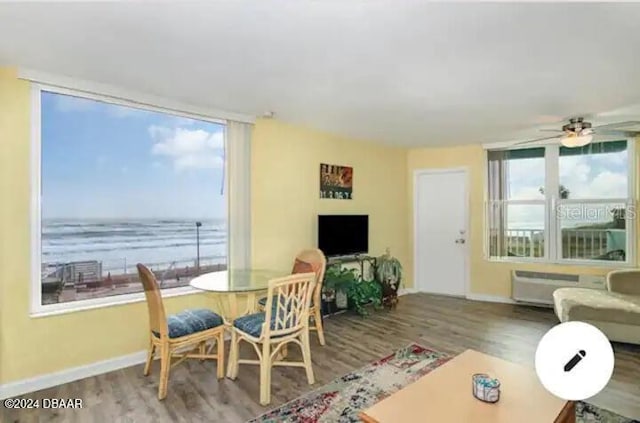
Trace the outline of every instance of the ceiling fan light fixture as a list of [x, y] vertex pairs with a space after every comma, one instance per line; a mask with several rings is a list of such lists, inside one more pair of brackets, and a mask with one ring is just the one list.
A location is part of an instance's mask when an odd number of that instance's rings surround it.
[[593, 138], [593, 134], [582, 135], [578, 135], [574, 134], [565, 136], [560, 139], [561, 144], [566, 147], [573, 148], [585, 146], [591, 142]]
[[589, 128], [585, 128], [580, 131], [580, 136], [592, 135], [594, 134], [594, 130], [592, 128], [588, 127]]
[[549, 140], [558, 140], [563, 147], [574, 148], [581, 147], [591, 143], [595, 134], [601, 135], [605, 134], [609, 134], [613, 136], [623, 136], [627, 138], [640, 136], [640, 121], [629, 121], [613, 123], [593, 127], [590, 122], [585, 121], [583, 117], [576, 117], [569, 119], [569, 123], [563, 125], [561, 130], [547, 129], [540, 129], [543, 131], [560, 132], [565, 134], [548, 137], [538, 138], [526, 141], [517, 142], [512, 145], [521, 145], [525, 144], [538, 143]]

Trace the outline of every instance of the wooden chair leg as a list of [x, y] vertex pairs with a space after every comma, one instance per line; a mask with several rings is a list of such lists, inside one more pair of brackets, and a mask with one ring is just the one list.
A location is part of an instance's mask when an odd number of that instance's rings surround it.
[[169, 380], [171, 353], [169, 345], [162, 345], [160, 349], [161, 351], [161, 367], [158, 398], [161, 400], [165, 398], [167, 394], [168, 380]]
[[309, 332], [308, 330], [303, 330], [301, 337], [302, 345], [302, 355], [308, 381], [309, 384], [314, 384], [315, 381], [311, 359], [310, 341]]
[[144, 376], [148, 376], [150, 373], [151, 368], [153, 360], [154, 360], [155, 350], [156, 349], [155, 345], [151, 339], [150, 341], [150, 345], [148, 351], [147, 360], [144, 369], [144, 373], [143, 371]]
[[231, 379], [236, 379], [238, 374], [239, 362], [239, 340], [236, 331], [232, 328], [232, 333], [230, 345], [230, 351], [227, 366], [227, 377]]
[[270, 349], [270, 345], [267, 341], [262, 344], [262, 355], [260, 361], [260, 405], [268, 405], [270, 402], [271, 368]]
[[325, 340], [323, 328], [323, 324], [321, 312], [320, 307], [314, 307], [314, 320], [318, 337], [320, 345], [324, 346], [325, 344]]
[[[202, 341], [199, 345], [199, 353], [202, 357], [203, 356], [206, 354], [206, 341]], [[205, 360], [204, 358], [200, 358], [200, 361], [204, 361]]]
[[224, 378], [224, 368], [225, 364], [224, 349], [224, 330], [220, 332], [220, 333], [217, 339], [217, 354], [218, 358], [217, 359], [217, 378], [220, 379]]

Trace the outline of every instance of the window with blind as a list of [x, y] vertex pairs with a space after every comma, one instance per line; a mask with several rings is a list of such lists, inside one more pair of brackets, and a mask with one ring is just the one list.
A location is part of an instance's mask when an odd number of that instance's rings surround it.
[[635, 209], [633, 199], [633, 155], [630, 151], [632, 144], [626, 140], [595, 143], [579, 148], [568, 148], [556, 145], [519, 149], [487, 151], [487, 219], [486, 223], [487, 255], [491, 258], [534, 261], [602, 263], [609, 261], [633, 263]]

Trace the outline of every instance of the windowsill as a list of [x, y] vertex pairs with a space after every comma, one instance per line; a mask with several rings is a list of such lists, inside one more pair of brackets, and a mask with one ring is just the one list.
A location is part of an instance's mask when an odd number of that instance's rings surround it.
[[600, 268], [634, 268], [636, 264], [628, 262], [612, 261], [578, 260], [560, 260], [554, 261], [532, 258], [506, 258], [484, 257], [485, 261], [496, 263], [519, 264], [531, 264], [561, 266], [591, 267]]
[[[33, 307], [29, 317], [34, 318], [39, 318], [90, 310], [109, 307], [118, 306], [146, 301], [144, 292], [138, 292], [140, 293], [124, 294], [110, 297], [106, 297], [75, 301], [71, 301], [63, 303], [44, 305]], [[203, 291], [187, 286], [182, 287], [172, 288], [161, 291], [162, 299], [202, 293]]]

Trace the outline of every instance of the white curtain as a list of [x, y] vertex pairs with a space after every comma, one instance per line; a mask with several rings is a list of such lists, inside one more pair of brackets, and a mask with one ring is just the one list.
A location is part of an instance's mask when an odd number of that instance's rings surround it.
[[251, 267], [251, 189], [250, 185], [251, 179], [251, 137], [253, 126], [252, 124], [234, 121], [227, 121], [226, 132], [226, 158], [225, 175], [228, 182], [228, 223], [229, 227], [228, 252], [228, 267], [237, 269]]
[[487, 151], [488, 167], [488, 183], [487, 204], [485, 205], [487, 212], [487, 217], [486, 226], [488, 241], [485, 246], [489, 250], [484, 252], [490, 257], [502, 257], [506, 255], [506, 214], [505, 205], [508, 175], [508, 168], [507, 164], [508, 156], [508, 151], [501, 150]]

